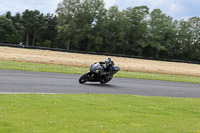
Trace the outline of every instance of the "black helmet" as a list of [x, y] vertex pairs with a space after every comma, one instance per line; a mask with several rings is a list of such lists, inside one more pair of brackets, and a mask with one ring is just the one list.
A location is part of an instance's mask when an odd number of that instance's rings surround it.
[[110, 57], [107, 57], [105, 60], [105, 64], [108, 65], [110, 65], [112, 61]]

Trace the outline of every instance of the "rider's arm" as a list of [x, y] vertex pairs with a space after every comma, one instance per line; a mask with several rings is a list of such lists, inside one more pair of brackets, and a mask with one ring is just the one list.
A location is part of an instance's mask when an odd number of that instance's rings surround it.
[[104, 64], [106, 63], [104, 62], [99, 62], [99, 64], [103, 65]]

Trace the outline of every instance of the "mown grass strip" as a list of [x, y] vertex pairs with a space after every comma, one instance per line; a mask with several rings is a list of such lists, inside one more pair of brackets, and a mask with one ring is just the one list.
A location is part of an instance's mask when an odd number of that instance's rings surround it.
[[[49, 72], [62, 73], [79, 74], [83, 74], [89, 71], [89, 65], [88, 68], [78, 67], [66, 66], [58, 65], [46, 64], [30, 63], [24, 62], [6, 61], [0, 60], [0, 69], [18, 70], [29, 71]], [[170, 81], [183, 82], [200, 83], [200, 77], [184, 76], [176, 75], [158, 74], [151, 73], [133, 72], [124, 71], [120, 71], [115, 75], [116, 77], [131, 78], [145, 79], [156, 80], [161, 80]]]
[[143, 133], [141, 132], [155, 133], [168, 132], [172, 133], [195, 132], [200, 131], [200, 99], [193, 98], [178, 98], [156, 97], [135, 96], [125, 95], [111, 95], [89, 94], [56, 94], [52, 95], [48, 94], [22, 94], [18, 95], [12, 94], [0, 94], [0, 118], [0, 133], [9, 132], [21, 133], [40, 132], [44, 132], [53, 133], [57, 132], [62, 133], [70, 133], [74, 132], [79, 133], [87, 132], [92, 133], [107, 133], [105, 132], [114, 133], [120, 132], [129, 133]]

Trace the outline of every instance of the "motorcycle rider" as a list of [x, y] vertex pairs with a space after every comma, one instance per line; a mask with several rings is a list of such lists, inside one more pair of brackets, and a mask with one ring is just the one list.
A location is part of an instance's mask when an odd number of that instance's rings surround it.
[[108, 57], [105, 59], [105, 62], [98, 62], [102, 65], [104, 65], [105, 63], [104, 70], [104, 71], [102, 75], [108, 75], [112, 74], [113, 70], [114, 62], [110, 59], [112, 58]]

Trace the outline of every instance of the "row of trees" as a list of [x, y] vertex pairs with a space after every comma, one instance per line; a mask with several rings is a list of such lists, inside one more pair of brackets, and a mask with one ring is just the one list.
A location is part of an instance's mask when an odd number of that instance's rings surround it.
[[26, 10], [21, 14], [17, 13], [14, 17], [8, 12], [0, 17], [0, 42], [9, 43], [18, 43], [22, 41], [25, 45], [39, 46], [63, 48], [67, 49], [76, 50], [91, 51], [109, 53], [121, 54], [159, 58], [178, 59], [196, 61], [200, 61], [200, 17], [193, 17], [187, 20], [174, 20], [169, 16], [165, 14], [159, 9], [155, 9], [150, 12], [148, 6], [130, 7], [125, 10], [120, 11], [117, 6], [113, 6], [108, 9], [105, 8], [104, 0], [63, 0], [63, 2], [59, 3], [56, 12], [57, 15], [49, 14], [45, 15], [36, 10], [34, 11]]
[[36, 45], [41, 46], [52, 47], [56, 46], [57, 28], [56, 30], [57, 22], [57, 18], [55, 15], [51, 14], [44, 15], [37, 10], [33, 11], [26, 10], [21, 14], [17, 13], [14, 17], [13, 15], [12, 17], [11, 12], [7, 12], [5, 15], [0, 16], [0, 42], [17, 44], [21, 42], [25, 45], [29, 45], [34, 46]]

